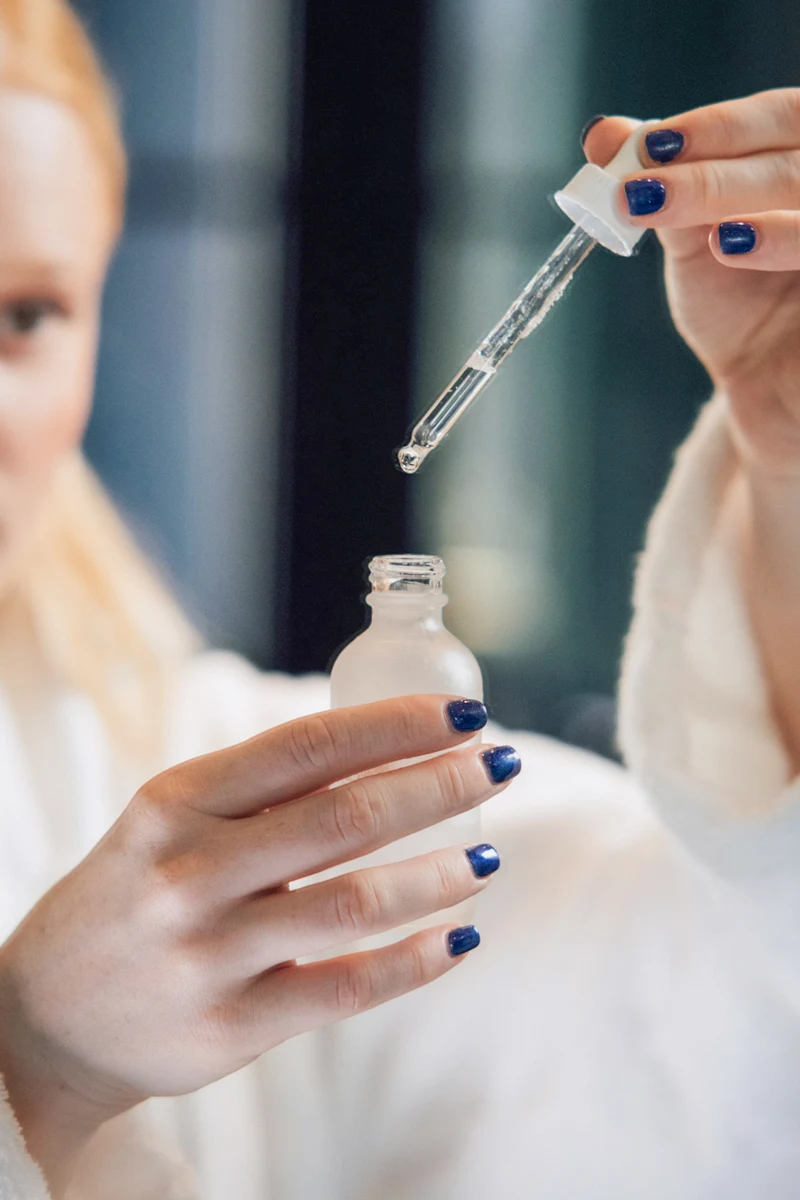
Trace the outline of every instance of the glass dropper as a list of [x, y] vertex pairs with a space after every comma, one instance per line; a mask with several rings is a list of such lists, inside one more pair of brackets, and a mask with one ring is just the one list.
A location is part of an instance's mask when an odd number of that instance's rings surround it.
[[560, 243], [513, 303], [502, 319], [473, 352], [463, 367], [413, 429], [408, 443], [397, 452], [398, 464], [407, 475], [415, 473], [428, 454], [441, 442], [457, 421], [494, 377], [500, 365], [518, 343], [538, 327], [548, 312], [563, 293], [575, 272], [598, 242], [576, 224]]
[[615, 253], [626, 257], [632, 254], [646, 229], [634, 225], [624, 217], [617, 204], [620, 180], [642, 168], [641, 146], [643, 133], [659, 121], [639, 123], [610, 162], [603, 168], [588, 162], [554, 198], [557, 204], [575, 224], [513, 303], [506, 314], [468, 359], [464, 366], [412, 430], [409, 442], [397, 452], [397, 463], [406, 474], [414, 474], [427, 456], [443, 439], [496, 374], [500, 365], [518, 343], [539, 326], [547, 313], [564, 292], [575, 272], [598, 243]]

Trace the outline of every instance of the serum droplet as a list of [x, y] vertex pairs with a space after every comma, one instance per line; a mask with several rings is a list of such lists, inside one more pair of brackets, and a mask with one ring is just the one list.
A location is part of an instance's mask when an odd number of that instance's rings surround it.
[[415, 474], [423, 460], [424, 456], [415, 446], [410, 444], [400, 449], [397, 453], [397, 461], [402, 471], [407, 474]]

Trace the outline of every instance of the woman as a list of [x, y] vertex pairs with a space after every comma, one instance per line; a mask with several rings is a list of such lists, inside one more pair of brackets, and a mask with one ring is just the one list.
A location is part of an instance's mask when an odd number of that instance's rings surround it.
[[[798, 1083], [796, 803], [790, 784], [800, 753], [795, 626], [800, 577], [796, 537], [800, 463], [798, 298], [800, 90], [769, 93], [684, 114], [647, 134], [651, 166], [626, 182], [619, 201], [663, 240], [674, 319], [720, 390], [679, 461], [642, 566], [623, 689], [623, 741], [638, 781], [588, 756], [521, 734], [527, 773], [487, 809], [486, 826], [505, 857], [493, 888], [481, 848], [463, 848], [291, 894], [284, 884], [501, 792], [520, 767], [515, 750], [459, 748], [486, 715], [462, 698], [418, 697], [324, 716], [324, 683], [261, 676], [230, 656], [198, 654], [185, 623], [138, 556], [77, 451], [89, 406], [102, 283], [123, 213], [124, 157], [112, 102], [87, 40], [63, 0], [0, 0], [0, 683], [0, 919], [9, 940], [0, 948], [0, 1067], [10, 1095], [0, 1114], [0, 1194], [19, 1200], [52, 1196], [253, 1198], [584, 1197], [778, 1197], [796, 1194]], [[447, 974], [473, 937], [446, 924], [369, 955], [298, 966], [292, 960], [478, 895], [483, 946], [463, 972]], [[631, 126], [616, 117], [593, 125], [586, 144], [592, 159], [609, 159]], [[448, 748], [452, 754], [355, 785], [338, 782], [364, 769]]]

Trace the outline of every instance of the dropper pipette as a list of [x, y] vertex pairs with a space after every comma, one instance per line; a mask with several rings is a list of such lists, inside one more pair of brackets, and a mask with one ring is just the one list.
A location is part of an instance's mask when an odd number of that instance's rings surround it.
[[537, 328], [548, 312], [563, 293], [578, 267], [598, 243], [593, 237], [576, 224], [529, 282], [501, 320], [480, 344], [448, 386], [412, 430], [409, 443], [397, 451], [397, 460], [404, 473], [414, 474], [425, 458], [444, 438], [456, 422], [494, 377], [500, 365], [517, 344]]
[[619, 182], [625, 176], [641, 169], [639, 153], [643, 130], [659, 122], [649, 121], [639, 125], [606, 168], [587, 163], [566, 187], [555, 195], [556, 202], [575, 224], [512, 304], [504, 316], [470, 356], [462, 368], [414, 427], [408, 443], [397, 451], [397, 463], [406, 474], [414, 474], [431, 451], [440, 444], [456, 422], [494, 378], [500, 365], [518, 343], [535, 330], [565, 290], [577, 270], [598, 243], [621, 255], [630, 256], [645, 230], [624, 219], [616, 205]]

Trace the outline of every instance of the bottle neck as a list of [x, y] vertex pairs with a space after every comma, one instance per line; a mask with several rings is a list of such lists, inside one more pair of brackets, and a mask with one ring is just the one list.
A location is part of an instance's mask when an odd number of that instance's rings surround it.
[[366, 599], [372, 611], [370, 628], [379, 631], [392, 631], [397, 634], [406, 634], [414, 632], [423, 632], [430, 633], [444, 628], [443, 611], [448, 598], [440, 592], [435, 594], [391, 593], [381, 593], [373, 592]]

